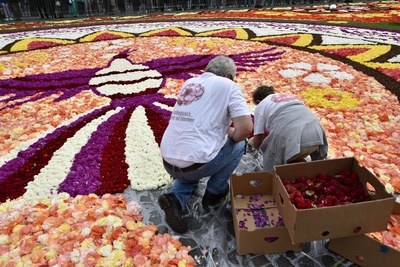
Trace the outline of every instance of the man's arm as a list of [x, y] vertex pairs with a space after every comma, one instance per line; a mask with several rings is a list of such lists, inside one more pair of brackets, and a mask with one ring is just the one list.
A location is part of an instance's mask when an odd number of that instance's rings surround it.
[[241, 116], [233, 118], [232, 121], [234, 126], [229, 128], [228, 133], [228, 137], [235, 141], [235, 142], [239, 142], [245, 139], [252, 133], [253, 127], [253, 123], [251, 117], [252, 116]]

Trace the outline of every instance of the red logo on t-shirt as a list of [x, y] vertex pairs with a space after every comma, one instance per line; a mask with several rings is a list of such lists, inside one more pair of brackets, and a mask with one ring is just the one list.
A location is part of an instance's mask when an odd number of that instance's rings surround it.
[[191, 83], [191, 84], [186, 85], [181, 91], [177, 99], [177, 104], [180, 105], [187, 105], [201, 98], [201, 97], [204, 93], [204, 88], [202, 85], [198, 84]]
[[297, 100], [297, 97], [293, 95], [289, 94], [277, 94], [272, 96], [271, 101], [272, 101], [276, 103], [285, 102], [289, 102], [295, 100]]

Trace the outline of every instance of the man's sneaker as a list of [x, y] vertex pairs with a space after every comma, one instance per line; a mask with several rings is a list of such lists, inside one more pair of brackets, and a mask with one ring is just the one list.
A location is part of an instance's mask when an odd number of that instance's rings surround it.
[[166, 219], [167, 224], [171, 227], [171, 229], [178, 233], [182, 234], [188, 231], [188, 228], [185, 222], [183, 221], [182, 216], [182, 210], [181, 205], [179, 201], [175, 196], [174, 194], [170, 193], [166, 194], [161, 194], [158, 199], [158, 203], [161, 208], [165, 213]]
[[229, 192], [229, 185], [225, 193], [219, 194], [214, 194], [206, 190], [202, 200], [202, 203], [203, 207], [206, 206], [214, 206], [219, 204], [225, 200]]

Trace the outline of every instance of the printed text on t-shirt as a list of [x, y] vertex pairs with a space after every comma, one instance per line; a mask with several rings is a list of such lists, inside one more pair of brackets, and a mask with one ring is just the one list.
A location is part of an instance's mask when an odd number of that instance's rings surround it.
[[193, 122], [195, 120], [192, 117], [190, 112], [174, 111], [173, 111], [171, 116], [171, 120], [185, 121], [189, 122]]

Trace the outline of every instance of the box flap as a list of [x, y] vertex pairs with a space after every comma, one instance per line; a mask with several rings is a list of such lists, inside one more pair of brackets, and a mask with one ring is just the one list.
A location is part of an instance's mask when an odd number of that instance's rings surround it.
[[242, 175], [231, 175], [231, 189], [233, 196], [240, 195], [251, 195], [258, 194], [263, 195], [268, 193], [272, 191], [272, 182], [273, 174], [266, 172], [255, 172], [253, 173], [246, 173]]

